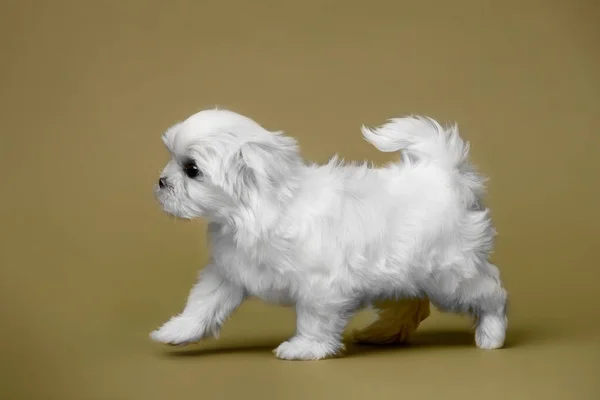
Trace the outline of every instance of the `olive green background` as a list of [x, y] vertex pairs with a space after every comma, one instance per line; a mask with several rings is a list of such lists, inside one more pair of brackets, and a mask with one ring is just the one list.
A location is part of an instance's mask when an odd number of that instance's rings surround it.
[[[597, 118], [600, 108], [600, 4], [596, 1], [399, 1], [360, 0], [244, 1], [24, 1], [0, 2], [0, 154], [1, 158], [0, 287], [0, 399], [118, 400], [185, 399], [399, 399], [403, 398], [600, 399], [600, 304], [598, 286], [600, 135]], [[169, 125], [198, 110], [216, 105], [230, 108], [298, 138], [306, 157], [322, 162], [336, 152], [350, 160], [392, 161], [397, 155], [379, 153], [360, 138], [360, 124], [378, 124], [389, 117], [416, 112], [459, 124], [463, 135], [472, 142], [472, 158], [489, 179], [489, 201], [499, 233], [495, 257], [512, 298], [507, 348], [488, 353], [474, 348], [469, 319], [434, 313], [407, 348], [374, 348], [351, 346], [345, 358], [315, 362], [276, 361], [270, 350], [294, 331], [294, 311], [249, 300], [224, 327], [222, 338], [179, 350], [150, 343], [148, 333], [181, 309], [198, 270], [207, 259], [203, 222], [180, 222], [163, 215], [151, 191], [168, 156], [159, 137]], [[363, 312], [352, 323], [358, 327], [372, 316]]]

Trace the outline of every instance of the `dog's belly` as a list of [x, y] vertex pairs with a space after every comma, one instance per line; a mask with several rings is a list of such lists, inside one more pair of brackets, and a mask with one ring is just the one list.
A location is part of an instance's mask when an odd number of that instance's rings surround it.
[[292, 293], [294, 292], [291, 283], [285, 279], [283, 275], [265, 266], [252, 266], [248, 265], [240, 270], [230, 271], [230, 278], [245, 289], [249, 296], [258, 298], [270, 303], [282, 305], [291, 305], [295, 303]]
[[250, 296], [256, 297], [269, 303], [272, 303], [280, 305], [292, 305], [296, 302], [292, 297], [290, 288], [285, 283], [270, 279], [263, 279], [258, 282], [255, 279], [248, 282], [243, 282], [247, 292]]
[[249, 290], [249, 294], [253, 297], [258, 298], [268, 303], [286, 306], [290, 306], [295, 304], [295, 300], [291, 297], [287, 291], [270, 291], [250, 292]]

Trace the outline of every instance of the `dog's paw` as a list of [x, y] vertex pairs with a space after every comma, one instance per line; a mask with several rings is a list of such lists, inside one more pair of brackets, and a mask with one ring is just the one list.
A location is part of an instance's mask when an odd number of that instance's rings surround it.
[[172, 345], [185, 345], [197, 342], [203, 338], [204, 334], [204, 329], [197, 319], [181, 316], [175, 316], [161, 327], [150, 334], [151, 339], [157, 342]]
[[475, 339], [477, 347], [486, 350], [490, 350], [502, 348], [504, 344], [506, 333], [506, 321], [505, 317], [490, 315], [483, 315], [478, 322], [476, 330]]
[[339, 354], [343, 349], [343, 345], [340, 343], [334, 343], [322, 342], [300, 337], [295, 337], [281, 344], [272, 352], [280, 359], [291, 360], [319, 360], [339, 355]]

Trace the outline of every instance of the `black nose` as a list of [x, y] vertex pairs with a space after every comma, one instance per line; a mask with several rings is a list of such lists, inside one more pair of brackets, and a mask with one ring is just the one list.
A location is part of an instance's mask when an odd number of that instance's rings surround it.
[[161, 177], [159, 180], [159, 186], [161, 189], [167, 186], [167, 181], [165, 177]]

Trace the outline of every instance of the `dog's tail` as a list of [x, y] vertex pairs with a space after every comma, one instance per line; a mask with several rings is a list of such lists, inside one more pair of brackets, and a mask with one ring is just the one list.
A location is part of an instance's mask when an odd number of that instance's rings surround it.
[[454, 176], [457, 184], [463, 189], [468, 201], [477, 200], [483, 193], [485, 178], [475, 171], [469, 160], [469, 144], [460, 137], [457, 125], [444, 128], [436, 121], [427, 117], [412, 116], [408, 117], [391, 119], [381, 126], [373, 129], [363, 126], [361, 130], [364, 138], [382, 152], [389, 152], [402, 151], [404, 162], [409, 165], [414, 165], [424, 162], [428, 162], [438, 165]]
[[374, 129], [363, 126], [361, 130], [365, 139], [382, 152], [389, 152], [402, 151], [405, 157], [412, 162], [426, 160], [452, 169], [456, 168], [460, 169], [467, 161], [469, 149], [469, 144], [461, 139], [458, 133], [458, 129], [456, 125], [446, 128], [442, 127], [438, 122], [430, 118], [418, 116], [391, 119], [381, 126]]

